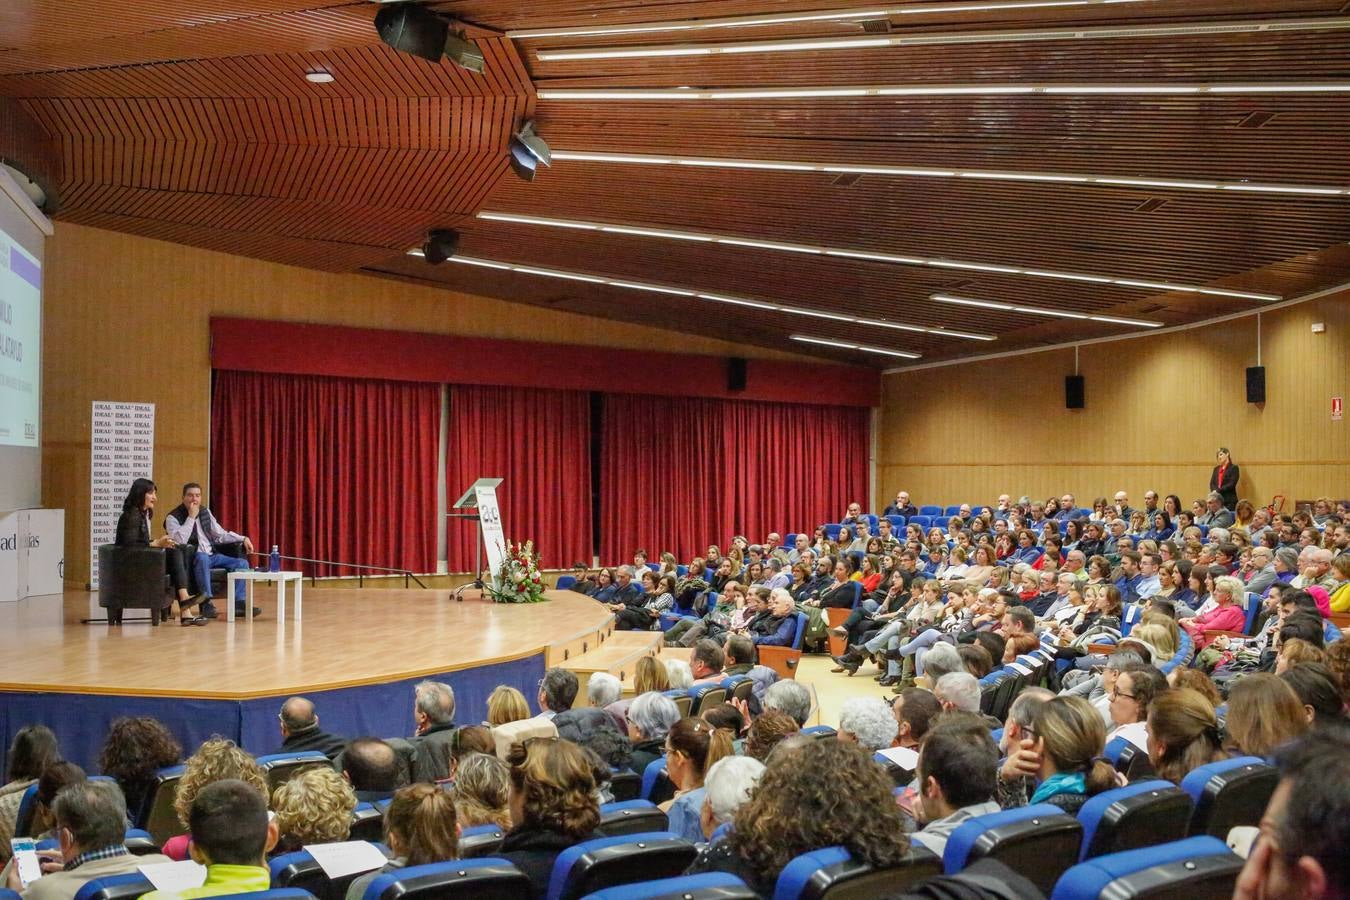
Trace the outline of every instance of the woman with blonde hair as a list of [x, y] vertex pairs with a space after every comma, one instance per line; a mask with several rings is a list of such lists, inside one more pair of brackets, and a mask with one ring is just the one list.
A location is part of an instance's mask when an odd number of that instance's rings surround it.
[[662, 692], [670, 689], [668, 673], [663, 661], [652, 654], [639, 659], [635, 667], [633, 691], [636, 697], [651, 691]]
[[523, 693], [516, 688], [505, 685], [499, 685], [490, 694], [488, 700], [488, 726], [494, 727], [530, 718], [531, 712]]
[[676, 722], [667, 735], [666, 745], [667, 774], [677, 789], [674, 797], [659, 806], [668, 814], [668, 830], [697, 843], [701, 834], [701, 811], [705, 796], [704, 777], [711, 766], [721, 759], [734, 754], [733, 735], [729, 730], [716, 728], [700, 717], [685, 717]]
[[280, 837], [272, 855], [296, 851], [307, 845], [333, 843], [347, 840], [357, 799], [349, 782], [331, 768], [324, 766], [303, 771], [279, 786], [273, 794], [272, 805]]
[[384, 817], [385, 843], [394, 855], [384, 867], [354, 879], [347, 892], [344, 900], [361, 900], [370, 884], [382, 874], [403, 868], [457, 859], [460, 827], [457, 819], [455, 802], [450, 793], [432, 784], [418, 783], [399, 789], [391, 800]]
[[1269, 673], [1259, 672], [1246, 675], [1235, 680], [1230, 691], [1226, 727], [1229, 750], [1237, 754], [1267, 757], [1272, 756], [1277, 748], [1299, 737], [1309, 729], [1309, 722], [1300, 699], [1292, 687], [1279, 676]]
[[493, 754], [473, 753], [459, 763], [453, 794], [457, 818], [461, 828], [492, 824], [506, 831], [511, 827], [509, 804], [510, 775], [508, 766]]
[[1169, 690], [1153, 701], [1148, 712], [1148, 749], [1150, 761], [1159, 777], [1179, 784], [1189, 772], [1197, 767], [1228, 758], [1222, 747], [1218, 720], [1215, 708], [1206, 697], [1188, 688]]
[[162, 852], [172, 859], [180, 861], [188, 859], [189, 818], [193, 802], [202, 788], [217, 781], [231, 779], [243, 781], [256, 789], [266, 802], [268, 798], [268, 786], [265, 774], [252, 756], [240, 748], [232, 741], [219, 737], [214, 737], [204, 742], [186, 762], [183, 774], [179, 780], [173, 806], [183, 832], [165, 843]]
[[1036, 748], [1040, 755], [1040, 769], [1037, 789], [1030, 799], [1031, 804], [1050, 803], [1075, 816], [1090, 797], [1118, 786], [1115, 770], [1103, 756], [1106, 732], [1101, 714], [1084, 698], [1064, 694], [1047, 701], [1036, 715], [1033, 727]]
[[1160, 665], [1175, 656], [1178, 650], [1180, 641], [1180, 631], [1175, 621], [1162, 614], [1153, 614], [1145, 613], [1145, 617], [1138, 626], [1131, 630], [1129, 638], [1147, 644], [1153, 651], [1153, 657]]

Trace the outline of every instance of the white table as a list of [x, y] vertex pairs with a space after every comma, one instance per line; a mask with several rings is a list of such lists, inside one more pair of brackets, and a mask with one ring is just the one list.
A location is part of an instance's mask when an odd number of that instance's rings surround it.
[[293, 584], [294, 600], [294, 619], [298, 621], [301, 617], [303, 572], [297, 571], [263, 572], [248, 570], [239, 570], [228, 572], [226, 594], [227, 622], [233, 622], [236, 617], [235, 609], [234, 588], [236, 581], [242, 580], [248, 583], [245, 611], [246, 619], [251, 622], [253, 618], [253, 594], [254, 584], [258, 582], [273, 581], [277, 582], [277, 620], [284, 620], [286, 606], [285, 587], [288, 582]]

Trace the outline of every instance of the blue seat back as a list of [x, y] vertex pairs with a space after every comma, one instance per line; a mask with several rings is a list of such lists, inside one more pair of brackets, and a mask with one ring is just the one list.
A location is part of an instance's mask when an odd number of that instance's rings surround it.
[[1048, 895], [1058, 875], [1077, 861], [1082, 842], [1083, 826], [1057, 806], [1043, 803], [974, 817], [959, 825], [949, 838], [943, 858], [945, 872], [953, 875], [980, 858], [995, 858], [1026, 877]]
[[124, 874], [108, 876], [87, 882], [76, 892], [74, 900], [128, 900], [139, 897], [143, 894], [154, 890], [153, 885], [139, 871]]
[[683, 564], [676, 564], [676, 575], [681, 578], [686, 577], [688, 573], [688, 566]]
[[[1212, 837], [1202, 836], [1093, 858], [1073, 866], [1061, 875], [1049, 896], [1053, 900], [1098, 900], [1113, 882], [1149, 870], [1179, 864], [1192, 863], [1200, 858], [1215, 857], [1221, 860], [1228, 858], [1241, 862], [1222, 841]], [[1112, 891], [1108, 896], [1123, 897], [1130, 895]], [[1169, 896], [1182, 896], [1183, 894], [1174, 893]]]
[[733, 874], [719, 872], [707, 872], [694, 875], [655, 880], [603, 889], [589, 895], [585, 900], [757, 900], [758, 895]]
[[560, 576], [557, 581], [556, 589], [561, 590], [568, 590], [575, 586], [577, 580], [575, 576], [569, 574]]
[[574, 900], [600, 889], [623, 884], [631, 884], [655, 878], [675, 877], [683, 873], [698, 853], [693, 844], [669, 832], [647, 832], [584, 841], [562, 851], [554, 861], [545, 900]]
[[892, 534], [898, 536], [898, 532], [900, 532], [906, 524], [906, 517], [902, 515], [888, 515], [884, 517], [892, 524]]
[[950, 518], [950, 517], [958, 515], [960, 511], [960, 505], [949, 505], [944, 509], [942, 514]]
[[462, 829], [460, 837], [459, 848], [461, 858], [474, 858], [491, 857], [497, 852], [504, 837], [504, 831], [495, 824], [483, 824]]
[[651, 800], [658, 782], [670, 783], [667, 773], [665, 756], [648, 763], [644, 770], [642, 780], [641, 799]]
[[29, 837], [37, 805], [38, 784], [34, 782], [25, 789], [22, 795], [17, 813], [14, 830], [14, 837]]
[[825, 533], [826, 538], [831, 541], [838, 541], [840, 532], [844, 526], [832, 523], [824, 525]]
[[608, 837], [655, 832], [665, 832], [668, 828], [668, 816], [653, 803], [647, 800], [635, 799], [636, 800], [612, 802], [600, 806], [600, 823], [595, 830]]
[[1259, 757], [1245, 756], [1213, 763], [1195, 768], [1182, 780], [1181, 787], [1193, 799], [1195, 806], [1189, 829], [1189, 835], [1209, 835], [1224, 839], [1233, 827], [1245, 825], [1257, 826], [1279, 780], [1278, 771]]
[[801, 650], [804, 638], [808, 625], [808, 617], [806, 613], [800, 612], [796, 612], [793, 617], [795, 622], [795, 632], [789, 647], [795, 650]]
[[361, 900], [378, 900], [389, 888], [391, 897], [428, 900], [451, 896], [464, 900], [529, 900], [533, 894], [529, 879], [509, 862], [499, 858], [453, 860], [410, 867], [378, 875], [367, 888]]
[[1085, 830], [1079, 860], [1185, 838], [1194, 805], [1188, 795], [1170, 782], [1152, 778], [1098, 794], [1089, 799], [1080, 810], [1077, 817]]
[[925, 513], [908, 518], [908, 523], [918, 525], [925, 533], [932, 523], [932, 514]]
[[943, 511], [943, 507], [936, 505], [923, 505], [919, 507], [919, 513], [923, 516], [932, 517], [942, 515]]

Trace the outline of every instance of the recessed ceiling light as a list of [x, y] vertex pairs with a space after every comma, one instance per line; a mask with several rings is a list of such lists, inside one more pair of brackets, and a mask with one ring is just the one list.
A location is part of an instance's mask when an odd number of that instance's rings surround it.
[[943, 303], [1040, 316], [1057, 317], [1147, 328], [1163, 327], [1163, 322], [1133, 319], [1063, 310], [1056, 310], [1040, 307], [1032, 307], [1009, 303], [974, 299], [944, 294], [932, 294], [931, 299]]
[[[1262, 301], [1276, 301], [1282, 299], [1280, 295], [1233, 290], [1181, 283], [1145, 280], [1031, 268], [912, 255], [902, 255], [782, 242], [755, 241], [755, 247], [779, 251], [821, 254], [900, 264], [1077, 281], [1092, 281], [1115, 286], [1172, 292], [1184, 292]], [[485, 211], [476, 216], [482, 220], [551, 227], [573, 228], [582, 227], [604, 232], [635, 233], [631, 226], [618, 226], [605, 223], [560, 219]], [[642, 236], [689, 240], [743, 246], [748, 240], [736, 236], [671, 229], [645, 229]]]
[[732, 100], [838, 98], [845, 99], [887, 97], [1049, 95], [1167, 95], [1322, 93], [1341, 93], [1350, 91], [1350, 81], [1313, 83], [1275, 82], [1219, 84], [1215, 83], [1058, 83], [1013, 84], [989, 83], [970, 83], [852, 86], [770, 87], [703, 89], [681, 88], [607, 89], [542, 89], [537, 92], [540, 99], [563, 101], [727, 101]]
[[316, 84], [325, 84], [334, 82], [335, 78], [330, 72], [323, 70], [312, 70], [305, 73], [305, 78], [308, 82]]
[[536, 56], [543, 61], [666, 57], [830, 50], [851, 50], [880, 47], [1107, 39], [1118, 38], [1172, 37], [1350, 29], [1350, 18], [1317, 18], [1309, 19], [1178, 22], [1174, 23], [1131, 26], [1068, 27], [1032, 30], [1009, 30], [976, 32], [948, 31], [912, 32], [884, 37], [861, 36], [824, 39], [815, 38], [675, 45], [636, 45], [616, 47], [540, 50]]
[[[887, 328], [948, 338], [982, 341], [995, 341], [995, 335], [968, 332], [942, 327], [932, 327], [864, 318], [818, 310], [789, 306], [719, 293], [701, 291], [551, 268], [516, 264], [457, 255], [446, 261], [467, 265], [518, 272], [524, 274], [587, 282], [621, 288], [691, 297], [726, 304], [778, 312], [790, 315], [819, 318], [867, 327]], [[424, 251], [419, 247], [408, 250], [406, 255], [424, 257]], [[911, 358], [920, 357], [909, 352], [875, 350], [870, 352], [891, 352]]]
[[554, 160], [643, 165], [680, 165], [692, 167], [893, 176], [898, 177], [933, 177], [979, 179], [999, 181], [1060, 183], [1155, 189], [1227, 191], [1255, 193], [1336, 196], [1350, 196], [1350, 187], [1323, 185], [1258, 184], [1210, 180], [1148, 178], [1000, 170], [959, 170], [935, 167], [824, 163], [692, 157], [678, 157], [580, 151], [554, 151]]

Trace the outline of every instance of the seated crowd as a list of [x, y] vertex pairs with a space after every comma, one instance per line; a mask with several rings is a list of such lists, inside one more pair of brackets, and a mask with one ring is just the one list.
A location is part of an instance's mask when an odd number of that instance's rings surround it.
[[[1350, 830], [1350, 647], [1331, 623], [1331, 598], [1346, 599], [1345, 519], [1329, 511], [1286, 546], [1283, 519], [1265, 524], [1275, 546], [1252, 542], [1250, 528], [1214, 526], [1206, 536], [1130, 535], [1131, 522], [1169, 526], [1180, 502], [1150, 494], [1141, 520], [1120, 495], [1078, 520], [1071, 496], [1052, 527], [1032, 530], [1050, 504], [1010, 504], [951, 520], [945, 532], [903, 543], [883, 519], [840, 548], [819, 531], [784, 551], [776, 534], [755, 547], [736, 538], [725, 557], [712, 547], [681, 574], [668, 553], [637, 592], [629, 566], [577, 582], [631, 628], [668, 627], [664, 654], [642, 658], [631, 677], [631, 697], [617, 678], [598, 672], [582, 686], [566, 668], [548, 668], [533, 698], [505, 684], [492, 692], [482, 724], [458, 724], [452, 686], [431, 680], [416, 685], [411, 737], [345, 737], [325, 731], [314, 703], [296, 696], [281, 706], [279, 752], [314, 750], [326, 757], [272, 789], [257, 759], [226, 739], [207, 739], [188, 756], [163, 723], [141, 717], [114, 722], [99, 760], [103, 781], [62, 760], [56, 735], [41, 725], [16, 732], [0, 796], [0, 829], [14, 834], [21, 795], [36, 784], [37, 807], [26, 834], [56, 841], [23, 897], [73, 898], [84, 883], [152, 861], [192, 858], [206, 866], [206, 883], [177, 896], [221, 895], [268, 888], [270, 857], [349, 838], [362, 803], [379, 810], [387, 862], [351, 882], [346, 900], [360, 900], [381, 875], [461, 857], [465, 831], [481, 825], [501, 830], [500, 843], [488, 855], [508, 861], [528, 879], [532, 896], [546, 897], [560, 853], [603, 834], [604, 804], [633, 795], [635, 781], [656, 774], [651, 794], [673, 834], [691, 846], [688, 873], [731, 872], [762, 897], [772, 897], [785, 866], [803, 853], [836, 846], [874, 869], [900, 868], [943, 854], [954, 831], [976, 817], [1044, 802], [1077, 816], [1092, 797], [1142, 778], [1180, 782], [1201, 765], [1244, 755], [1272, 760], [1280, 775], [1239, 879], [1239, 896], [1347, 898]], [[781, 626], [805, 612], [814, 642], [843, 641], [836, 669], [851, 676], [871, 659], [893, 696], [882, 697], [863, 679], [830, 729], [807, 728], [817, 714], [809, 688], [758, 663], [760, 648], [788, 642]], [[161, 768], [185, 762], [173, 806], [179, 828], [154, 857], [130, 857], [123, 835], [148, 817]], [[752, 687], [743, 695], [682, 715], [680, 701], [730, 678]], [[990, 688], [1019, 673], [1034, 654], [1039, 664], [996, 719], [989, 714]], [[999, 874], [1012, 896], [1039, 896], [1027, 872]], [[1111, 762], [1111, 747], [1134, 747], [1134, 769]], [[856, 504], [840, 525], [870, 526]], [[12, 862], [3, 873], [7, 887], [23, 888]], [[1013, 553], [998, 547], [1014, 523]], [[1248, 603], [1262, 606], [1246, 635]], [[691, 609], [674, 623], [661, 615]]]

